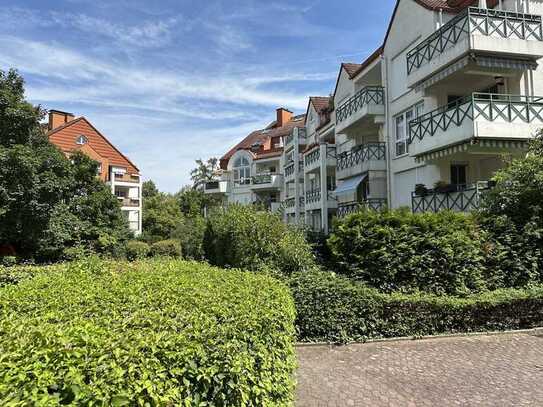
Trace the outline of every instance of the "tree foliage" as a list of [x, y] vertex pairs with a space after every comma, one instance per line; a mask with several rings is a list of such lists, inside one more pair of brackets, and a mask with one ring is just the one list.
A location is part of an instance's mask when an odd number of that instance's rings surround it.
[[214, 179], [216, 173], [219, 168], [218, 163], [219, 162], [217, 158], [211, 158], [204, 162], [202, 159], [197, 159], [196, 162], [197, 167], [192, 170], [190, 174], [193, 182], [193, 187], [196, 188], [202, 187], [205, 183]]
[[75, 246], [82, 246], [92, 250], [109, 250], [128, 236], [128, 230], [117, 201], [105, 184], [96, 177], [98, 164], [83, 154], [75, 153], [69, 159], [48, 141], [39, 123], [45, 112], [39, 107], [34, 107], [24, 99], [24, 80], [14, 71], [0, 72], [0, 245], [13, 245], [20, 256], [41, 261], [50, 261], [62, 258], [66, 250]]

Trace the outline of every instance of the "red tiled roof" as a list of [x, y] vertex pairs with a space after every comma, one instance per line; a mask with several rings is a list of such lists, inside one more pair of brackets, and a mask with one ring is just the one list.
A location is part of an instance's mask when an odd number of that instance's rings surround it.
[[351, 79], [354, 77], [359, 70], [361, 66], [361, 64], [355, 63], [342, 63], [341, 66], [347, 73]]
[[76, 142], [80, 135], [84, 135], [88, 140], [88, 145], [99, 155], [104, 158], [107, 158], [110, 164], [126, 168], [129, 173], [134, 174], [139, 173], [139, 169], [124, 155], [103, 135], [84, 117], [79, 117], [56, 128], [48, 132], [47, 136], [51, 142], [60, 148], [63, 152], [68, 153], [72, 152], [82, 147]]
[[314, 96], [316, 97], [310, 97], [310, 103], [312, 103], [318, 113], [319, 113], [323, 112], [329, 108], [330, 104], [330, 97]]
[[[222, 169], [226, 169], [230, 158], [239, 150], [246, 150], [250, 151], [251, 146], [258, 142], [263, 143], [274, 137], [287, 137], [295, 127], [304, 127], [304, 123], [305, 115], [292, 117], [292, 120], [286, 123], [281, 127], [274, 127], [278, 124], [274, 121], [264, 129], [258, 130], [253, 132], [232, 148], [224, 155], [220, 158], [220, 165]], [[253, 156], [261, 158], [263, 155], [275, 151], [268, 149], [255, 154], [251, 152]], [[278, 149], [279, 154], [283, 149]]]

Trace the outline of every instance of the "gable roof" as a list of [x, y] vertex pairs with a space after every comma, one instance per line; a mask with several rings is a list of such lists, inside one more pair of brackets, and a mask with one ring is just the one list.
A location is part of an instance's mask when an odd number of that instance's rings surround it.
[[80, 149], [81, 145], [76, 142], [80, 135], [84, 135], [88, 140], [88, 144], [96, 153], [102, 157], [107, 158], [110, 164], [127, 168], [127, 171], [131, 173], [139, 173], [139, 169], [122, 153], [98, 130], [84, 117], [80, 117], [49, 131], [46, 135], [51, 142], [60, 148], [63, 152], [68, 153]]
[[269, 153], [276, 151], [280, 152], [282, 149], [270, 149], [257, 153], [253, 153], [250, 149], [252, 145], [258, 142], [263, 143], [268, 140], [275, 137], [287, 137], [295, 127], [304, 127], [305, 115], [300, 115], [294, 117], [288, 122], [281, 127], [276, 127], [278, 122], [274, 121], [264, 129], [254, 131], [233, 147], [225, 154], [220, 159], [220, 165], [222, 169], [226, 169], [230, 158], [239, 150], [247, 150], [256, 158], [264, 158]]

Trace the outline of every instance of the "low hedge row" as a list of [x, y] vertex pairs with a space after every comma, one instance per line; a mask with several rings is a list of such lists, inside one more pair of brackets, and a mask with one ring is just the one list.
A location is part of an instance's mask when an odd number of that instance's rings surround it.
[[477, 294], [463, 298], [448, 296], [434, 296], [426, 294], [386, 294], [334, 274], [322, 271], [313, 271], [306, 273], [297, 273], [290, 278], [289, 282], [296, 306], [298, 339], [306, 342], [319, 341], [338, 342], [361, 341], [372, 338], [431, 335], [446, 333], [473, 332], [530, 328], [543, 325], [543, 286], [524, 290], [512, 289], [505, 289]]
[[51, 267], [53, 272], [38, 273], [32, 279], [0, 288], [0, 405], [72, 405], [153, 406], [161, 405], [238, 406], [289, 405], [293, 397], [294, 348], [294, 307], [287, 287], [267, 276], [233, 270], [227, 272], [202, 264], [173, 260], [106, 263], [92, 260]]

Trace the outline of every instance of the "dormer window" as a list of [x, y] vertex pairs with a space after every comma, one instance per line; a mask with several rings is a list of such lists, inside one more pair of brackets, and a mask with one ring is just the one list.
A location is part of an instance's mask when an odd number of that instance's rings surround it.
[[77, 144], [82, 145], [87, 144], [88, 142], [88, 138], [86, 136], [82, 135], [81, 135], [77, 138], [76, 142]]

